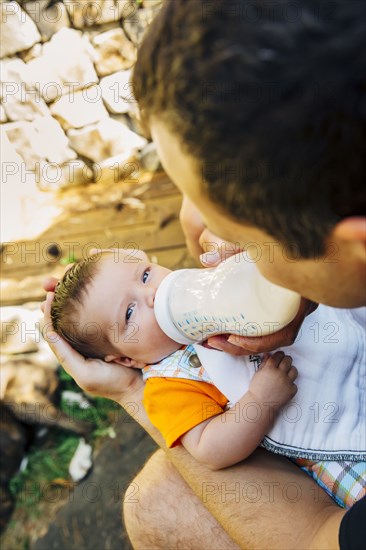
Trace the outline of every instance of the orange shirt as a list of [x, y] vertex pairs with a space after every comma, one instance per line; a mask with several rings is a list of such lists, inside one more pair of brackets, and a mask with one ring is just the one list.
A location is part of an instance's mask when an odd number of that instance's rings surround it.
[[216, 415], [223, 413], [228, 402], [227, 398], [213, 385], [205, 382], [187, 379], [175, 378], [152, 377], [146, 380], [143, 403], [150, 420], [163, 436], [168, 447], [172, 447], [178, 444], [181, 436], [202, 422]]

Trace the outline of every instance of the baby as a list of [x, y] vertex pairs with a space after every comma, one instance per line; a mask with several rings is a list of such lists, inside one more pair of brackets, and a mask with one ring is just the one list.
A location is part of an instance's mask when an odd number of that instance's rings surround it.
[[[360, 474], [359, 460], [366, 457], [362, 423], [352, 418], [351, 425], [355, 433], [346, 442], [342, 439], [345, 432], [343, 409], [329, 421], [333, 435], [326, 434], [327, 451], [322, 451], [319, 442], [324, 436], [319, 425], [327, 424], [326, 418], [317, 422], [308, 402], [300, 401], [303, 435], [291, 418], [280, 418], [280, 410], [289, 402], [294, 405], [293, 399], [297, 391], [295, 383], [298, 373], [289, 356], [280, 351], [264, 357], [259, 366], [260, 358], [234, 358], [216, 350], [205, 349], [201, 346], [182, 346], [168, 337], [158, 326], [154, 313], [154, 297], [157, 289], [170, 270], [150, 262], [146, 254], [138, 250], [115, 250], [94, 256], [71, 267], [57, 287], [51, 311], [54, 330], [86, 357], [95, 357], [118, 363], [125, 367], [141, 369], [145, 380], [144, 406], [152, 422], [161, 432], [169, 448], [180, 443], [198, 460], [215, 469], [227, 467], [247, 458], [260, 443], [271, 450], [296, 459], [303, 459], [302, 465], [314, 476], [310, 469], [321, 460], [350, 460], [360, 480], [364, 474], [365, 467]], [[201, 364], [203, 356], [205, 362], [219, 363], [224, 370], [229, 362], [240, 363], [241, 371], [246, 373], [241, 397], [233, 404], [215, 385]], [[311, 368], [318, 360], [314, 357], [310, 359], [310, 368], [306, 361], [304, 351], [311, 355], [306, 341], [290, 347], [291, 356], [295, 354], [303, 380], [304, 394], [310, 394], [315, 407], [316, 390], [320, 385]], [[301, 438], [309, 439], [309, 431], [315, 432], [308, 419], [313, 415], [320, 435], [314, 444], [308, 441], [302, 446]], [[319, 366], [326, 386], [327, 366], [332, 363], [331, 350], [326, 351], [326, 360], [319, 359]], [[351, 383], [347, 372], [347, 380], [340, 380], [344, 393], [355, 392], [355, 383]], [[342, 374], [334, 370], [329, 373], [329, 381]], [[362, 487], [351, 497], [357, 499], [364, 495]], [[348, 505], [353, 502], [345, 498], [342, 503]]]
[[[166, 336], [157, 323], [154, 313], [154, 299], [157, 288], [170, 271], [164, 267], [150, 263], [146, 254], [140, 251], [120, 251], [117, 255], [113, 252], [103, 253], [100, 258], [94, 257], [75, 265], [68, 270], [56, 290], [51, 312], [54, 329], [86, 357], [95, 357], [116, 362], [126, 367], [145, 370], [147, 365], [156, 364], [183, 347]], [[173, 441], [171, 435], [167, 437], [170, 447], [180, 441], [195, 458], [213, 467], [227, 467], [249, 456], [259, 444], [272, 425], [274, 414], [295, 395], [297, 371], [290, 358], [281, 352], [265, 359], [251, 381], [248, 389], [239, 402], [241, 407], [253, 402], [265, 411], [258, 422], [236, 422], [235, 415], [223, 411], [229, 401], [204, 376], [200, 382], [187, 380], [185, 384], [187, 391], [193, 393], [197, 384], [201, 385], [200, 392], [205, 391], [209, 397], [199, 409], [196, 426], [192, 426]], [[149, 394], [156, 392], [153, 376], [146, 380], [145, 403], [149, 414]], [[183, 381], [167, 375], [163, 378], [171, 379], [179, 392]], [[218, 404], [214, 407], [210, 406], [213, 398]], [[169, 411], [160, 410], [159, 414], [163, 416]], [[221, 413], [225, 418], [217, 417]]]

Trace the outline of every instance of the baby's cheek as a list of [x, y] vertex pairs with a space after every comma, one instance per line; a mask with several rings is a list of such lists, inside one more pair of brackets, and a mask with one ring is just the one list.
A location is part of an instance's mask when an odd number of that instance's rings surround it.
[[165, 342], [170, 339], [163, 331], [157, 323], [156, 324], [156, 328], [155, 335], [157, 339], [161, 342]]

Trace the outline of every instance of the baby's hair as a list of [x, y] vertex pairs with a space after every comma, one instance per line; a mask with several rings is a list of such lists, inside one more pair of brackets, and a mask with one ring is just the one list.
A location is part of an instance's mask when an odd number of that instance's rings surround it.
[[90, 285], [98, 270], [98, 261], [101, 257], [100, 253], [89, 257], [75, 264], [67, 270], [63, 277], [56, 286], [54, 298], [51, 307], [51, 318], [54, 329], [56, 333], [64, 338], [76, 350], [84, 356], [103, 359], [106, 354], [103, 350], [107, 341], [101, 333], [100, 328], [96, 327], [98, 334], [90, 334], [86, 327], [81, 325], [79, 312], [82, 307]]

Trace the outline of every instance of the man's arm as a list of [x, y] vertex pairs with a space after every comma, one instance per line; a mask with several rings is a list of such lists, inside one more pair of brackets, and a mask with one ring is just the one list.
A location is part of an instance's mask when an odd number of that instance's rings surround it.
[[296, 550], [335, 550], [339, 548], [338, 539], [339, 526], [346, 511], [340, 508], [307, 476], [296, 466], [286, 458], [258, 449], [242, 463], [223, 470], [213, 471], [196, 461], [182, 446], [167, 450], [167, 455], [186, 482], [231, 538], [243, 549], [264, 550]]
[[[234, 409], [215, 416], [199, 424], [181, 437], [181, 444], [198, 460], [214, 470], [228, 467], [245, 459], [256, 449], [273, 424], [274, 417], [280, 409], [284, 405], [296, 394], [297, 389], [294, 382], [297, 376], [297, 370], [292, 364], [292, 360], [282, 352], [277, 352], [262, 362], [261, 368], [257, 371], [252, 380], [249, 389], [235, 405]], [[250, 408], [255, 410], [256, 418], [250, 418], [247, 413]]]
[[148, 433], [164, 451], [179, 473], [204, 505], [232, 539], [241, 549], [267, 550], [339, 550], [338, 535], [341, 522], [346, 510], [339, 508], [330, 497], [323, 492], [317, 484], [298, 467], [284, 457], [270, 453], [262, 449], [257, 449], [243, 462], [229, 468], [214, 471], [198, 461], [181, 445], [168, 449], [160, 433], [150, 422], [142, 406], [143, 392], [143, 384], [127, 394], [121, 394], [119, 402]]

